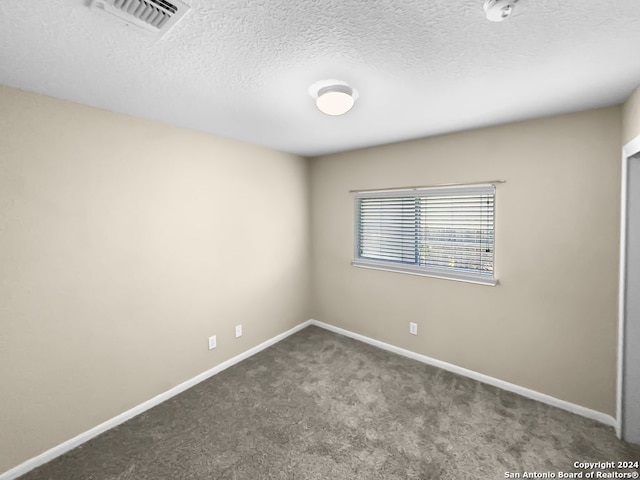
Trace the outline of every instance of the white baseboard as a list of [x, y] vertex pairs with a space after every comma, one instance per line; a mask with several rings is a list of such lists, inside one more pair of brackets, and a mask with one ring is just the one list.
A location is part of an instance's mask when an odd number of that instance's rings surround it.
[[267, 348], [310, 325], [314, 325], [339, 334], [448, 371], [533, 399], [612, 426], [616, 426], [616, 421], [612, 416], [535, 391], [420, 354], [315, 320], [308, 320], [268, 340], [158, 395], [127, 411], [44, 452], [1, 474], [0, 480], [13, 480], [35, 468], [44, 464], [114, 427], [179, 394], [201, 382]]
[[179, 394], [201, 382], [234, 365], [275, 344], [287, 337], [303, 329], [313, 322], [306, 321], [220, 364], [140, 404], [135, 407], [116, 416], [38, 455], [1, 474], [0, 480], [12, 480], [28, 472], [33, 469], [46, 463], [114, 427]]
[[356, 333], [316, 320], [310, 320], [311, 324], [348, 337], [418, 361], [433, 366], [506, 390], [520, 395], [597, 421], [610, 426], [616, 426], [616, 420], [610, 415], [575, 404], [514, 384], [458, 366], [420, 354]]

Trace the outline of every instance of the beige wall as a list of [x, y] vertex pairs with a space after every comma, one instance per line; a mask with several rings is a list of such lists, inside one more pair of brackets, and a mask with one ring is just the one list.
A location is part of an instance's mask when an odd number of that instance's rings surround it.
[[[619, 221], [620, 137], [640, 128], [638, 91], [624, 109], [616, 107], [425, 139], [307, 160], [296, 156], [11, 89], [0, 87], [0, 468], [0, 473], [311, 317], [612, 415], [615, 410], [616, 309]], [[491, 287], [352, 267], [353, 243], [353, 199], [348, 190], [498, 179], [508, 180], [496, 190], [496, 272], [501, 284]], [[217, 333], [219, 348], [208, 352], [205, 338]], [[408, 321], [419, 323], [419, 336], [408, 335]], [[244, 324], [244, 337], [233, 339], [233, 325]]]
[[639, 86], [623, 105], [623, 145], [640, 135], [640, 88]]
[[[309, 260], [308, 237], [308, 174], [306, 161], [296, 156], [2, 87], [0, 91], [0, 473], [306, 320]], [[207, 351], [207, 336], [218, 335], [218, 349]], [[233, 335], [234, 324], [244, 325], [244, 336], [236, 340]]]
[[[611, 415], [615, 414], [615, 405], [621, 117], [620, 106], [604, 109], [460, 133], [322, 157], [311, 162], [312, 274], [313, 318]], [[354, 206], [349, 190], [481, 181], [506, 178], [507, 183], [498, 185], [496, 201], [496, 273], [500, 283], [494, 287], [352, 267]], [[419, 323], [419, 336], [408, 334], [409, 321]]]

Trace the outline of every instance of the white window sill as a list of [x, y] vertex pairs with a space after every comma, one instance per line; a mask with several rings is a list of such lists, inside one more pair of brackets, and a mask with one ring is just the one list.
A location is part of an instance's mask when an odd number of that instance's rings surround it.
[[443, 271], [407, 265], [396, 265], [384, 262], [369, 261], [361, 260], [353, 260], [352, 265], [356, 267], [380, 270], [399, 273], [430, 277], [476, 284], [491, 286], [495, 286], [499, 281], [491, 276], [468, 274], [464, 273]]

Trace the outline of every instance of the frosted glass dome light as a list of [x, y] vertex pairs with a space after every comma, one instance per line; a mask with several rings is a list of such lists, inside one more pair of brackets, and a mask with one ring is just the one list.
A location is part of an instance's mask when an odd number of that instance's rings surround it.
[[352, 108], [355, 102], [353, 95], [352, 97], [353, 90], [349, 87], [345, 85], [333, 85], [331, 86], [323, 87], [318, 92], [316, 103], [319, 110], [327, 115], [336, 116], [345, 114]]

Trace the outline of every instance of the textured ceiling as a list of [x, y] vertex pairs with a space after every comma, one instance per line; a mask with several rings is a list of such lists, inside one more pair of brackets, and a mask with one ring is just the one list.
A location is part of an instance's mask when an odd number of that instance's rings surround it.
[[[182, 0], [192, 7], [188, 15], [161, 39], [87, 8], [85, 0], [0, 0], [0, 84], [246, 141], [309, 156], [484, 126], [621, 103], [640, 82], [640, 0], [520, 0], [508, 21], [493, 24], [484, 18], [481, 0]], [[353, 110], [340, 118], [320, 114], [307, 90], [312, 83], [329, 78], [346, 81], [358, 90], [360, 96]]]

